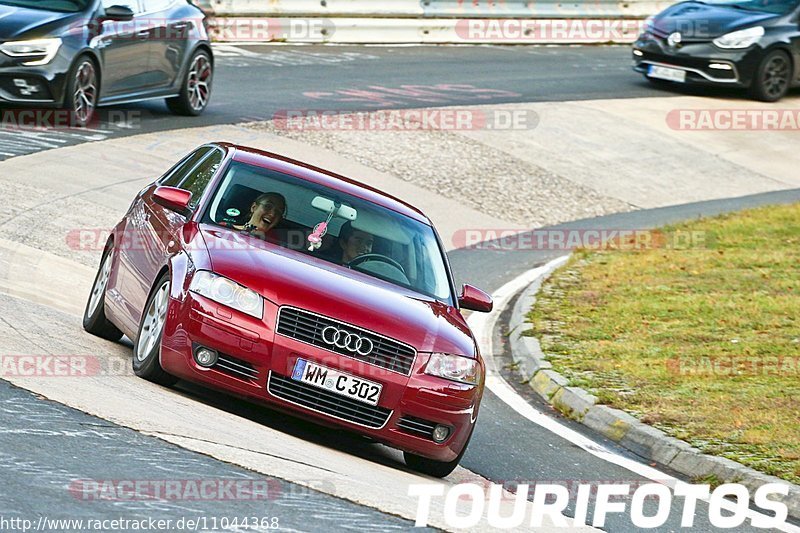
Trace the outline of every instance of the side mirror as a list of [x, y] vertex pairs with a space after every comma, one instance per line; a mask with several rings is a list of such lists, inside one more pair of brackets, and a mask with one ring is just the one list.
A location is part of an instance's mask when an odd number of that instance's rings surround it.
[[192, 192], [172, 187], [160, 186], [153, 191], [153, 201], [157, 204], [167, 209], [188, 217], [191, 212], [189, 205], [191, 198]]
[[459, 304], [461, 308], [482, 312], [491, 312], [493, 308], [493, 301], [490, 295], [479, 289], [465, 284], [462, 289], [462, 293], [459, 299]]
[[105, 19], [113, 21], [120, 21], [124, 22], [133, 20], [134, 16], [134, 12], [128, 7], [119, 5], [115, 5], [109, 7], [105, 9]]

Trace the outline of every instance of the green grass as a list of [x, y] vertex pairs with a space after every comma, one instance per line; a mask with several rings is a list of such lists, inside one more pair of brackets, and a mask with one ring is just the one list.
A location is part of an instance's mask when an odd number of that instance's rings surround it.
[[601, 402], [626, 411], [644, 421], [709, 453], [729, 458], [760, 471], [800, 484], [800, 204], [758, 209], [668, 228], [664, 231], [702, 231], [706, 237], [705, 246], [680, 249], [579, 252], [546, 282], [530, 315], [531, 334], [538, 336], [554, 368], [576, 385], [598, 396]]

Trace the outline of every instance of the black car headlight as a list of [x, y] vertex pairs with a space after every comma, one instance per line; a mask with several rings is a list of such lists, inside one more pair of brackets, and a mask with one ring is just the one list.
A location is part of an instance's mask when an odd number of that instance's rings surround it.
[[756, 43], [765, 33], [764, 27], [760, 26], [756, 26], [747, 29], [735, 31], [716, 38], [713, 42], [717, 47], [725, 49], [744, 49]]
[[23, 59], [23, 65], [30, 66], [44, 65], [49, 63], [54, 58], [61, 46], [62, 42], [61, 38], [47, 38], [21, 41], [11, 41], [0, 44], [0, 51], [9, 56], [14, 58]]

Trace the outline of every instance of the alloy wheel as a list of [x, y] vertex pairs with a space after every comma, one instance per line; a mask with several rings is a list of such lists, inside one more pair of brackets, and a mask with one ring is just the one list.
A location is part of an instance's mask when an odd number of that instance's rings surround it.
[[193, 110], [198, 111], [204, 109], [208, 102], [210, 91], [210, 85], [212, 74], [212, 68], [209, 60], [207, 56], [203, 54], [198, 54], [194, 59], [188, 74], [187, 82], [187, 86], [189, 102]]
[[93, 316], [99, 304], [105, 293], [110, 276], [112, 261], [112, 253], [109, 251], [106, 256], [91, 292], [89, 305], [87, 309], [87, 316]]
[[73, 97], [73, 106], [76, 122], [80, 125], [86, 125], [92, 116], [96, 105], [97, 95], [97, 78], [94, 64], [88, 60], [84, 60], [80, 65], [76, 71]]
[[151, 300], [145, 315], [136, 352], [136, 356], [139, 361], [144, 361], [151, 352], [160, 338], [165, 322], [168, 305], [169, 280], [167, 280], [159, 287]]
[[781, 95], [785, 90], [789, 82], [789, 74], [790, 68], [787, 59], [782, 55], [775, 55], [768, 63], [765, 67], [763, 77], [763, 84], [765, 93], [771, 97], [775, 97]]

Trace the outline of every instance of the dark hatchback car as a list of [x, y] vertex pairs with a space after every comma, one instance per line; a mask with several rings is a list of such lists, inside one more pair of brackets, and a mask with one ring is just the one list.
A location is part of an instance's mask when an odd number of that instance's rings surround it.
[[91, 121], [98, 105], [110, 105], [164, 97], [171, 111], [185, 115], [198, 115], [204, 111], [210, 98], [213, 68], [213, 56], [202, 11], [185, 0], [0, 0], [0, 102], [17, 107], [61, 107], [69, 110], [75, 125], [85, 125]]
[[697, 83], [746, 88], [752, 97], [764, 101], [777, 101], [800, 81], [800, 0], [710, 0], [683, 2], [673, 5], [645, 22], [645, 29], [633, 46], [634, 69], [652, 82]]

